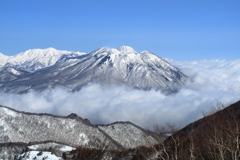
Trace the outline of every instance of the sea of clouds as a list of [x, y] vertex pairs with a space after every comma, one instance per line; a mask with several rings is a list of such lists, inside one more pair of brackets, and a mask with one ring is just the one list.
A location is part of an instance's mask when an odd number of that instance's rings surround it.
[[58, 88], [53, 90], [49, 90], [39, 93], [33, 91], [22, 95], [0, 93], [0, 104], [6, 106], [14, 108], [18, 110], [31, 112], [44, 113], [48, 113], [66, 116], [71, 113], [75, 113], [84, 118], [88, 118], [93, 124], [105, 124], [117, 121], [130, 121], [150, 130], [154, 124], [174, 123], [182, 127], [202, 117], [202, 111], [205, 111], [220, 102], [226, 105], [226, 106], [239, 100], [240, 100], [240, 60], [229, 61], [225, 60], [184, 61], [167, 60], [175, 66], [181, 69], [189, 78], [185, 86], [181, 88], [179, 92], [173, 95], [166, 96], [158, 91], [146, 91], [134, 90], [123, 86], [117, 87], [105, 87], [95, 84], [90, 84], [79, 91], [74, 93], [69, 92], [66, 90]]

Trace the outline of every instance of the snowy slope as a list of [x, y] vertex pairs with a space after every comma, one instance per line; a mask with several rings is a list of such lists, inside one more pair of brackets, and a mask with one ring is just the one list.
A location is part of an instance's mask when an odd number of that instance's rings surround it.
[[10, 66], [8, 67], [4, 67], [0, 68], [0, 82], [5, 82], [12, 81], [19, 78], [27, 75], [28, 74], [30, 73], [26, 71], [21, 69]]
[[[13, 143], [20, 142], [24, 143], [37, 142], [52, 141], [62, 143], [73, 147], [82, 146], [93, 148], [103, 144], [108, 144], [112, 149], [133, 148], [147, 143], [144, 137], [145, 137], [147, 131], [129, 122], [117, 122], [113, 124], [104, 126], [96, 126], [91, 124], [75, 114], [72, 114], [66, 117], [57, 116], [46, 114], [38, 114], [22, 112], [17, 111], [7, 107], [0, 106], [0, 143], [5, 143], [9, 142]], [[47, 145], [46, 143], [41, 145], [31, 145], [32, 149]], [[153, 140], [152, 138], [149, 139]]]
[[0, 54], [0, 67], [4, 66], [5, 65], [7, 61], [10, 57], [2, 54], [1, 52]]
[[[73, 146], [83, 146], [94, 143], [97, 139], [100, 143], [105, 140], [107, 135], [99, 130], [98, 128], [93, 126], [86, 123], [80, 118], [62, 117], [44, 114], [36, 114], [24, 113], [13, 110], [9, 108], [4, 107], [0, 107], [0, 143], [13, 142], [21, 142], [26, 143], [33, 142], [54, 141], [64, 143]], [[111, 141], [111, 138], [106, 141]]]
[[65, 57], [75, 57], [80, 56], [85, 54], [87, 53], [76, 52], [60, 50], [57, 50], [53, 48], [48, 48], [46, 49], [31, 49], [24, 52], [20, 53], [15, 56], [10, 56], [10, 57], [0, 54], [0, 66], [4, 66], [4, 65], [8, 66], [12, 66], [23, 69], [30, 72], [33, 72], [40, 69], [48, 67], [53, 65], [62, 58]]
[[115, 140], [120, 143], [121, 143], [122, 146], [126, 148], [133, 148], [137, 146], [143, 146], [149, 143], [149, 144], [153, 144], [158, 142], [153, 138], [151, 136], [147, 136], [148, 134], [148, 132], [135, 125], [130, 122], [115, 122], [115, 123], [103, 126], [99, 126], [99, 128], [103, 130], [108, 134]]
[[24, 93], [31, 89], [38, 91], [41, 91], [48, 88], [65, 87], [72, 91], [80, 90], [84, 86], [90, 83], [96, 83], [104, 85], [125, 85], [134, 88], [144, 90], [156, 89], [168, 93], [173, 93], [177, 91], [177, 87], [176, 86], [183, 85], [187, 77], [177, 68], [173, 66], [161, 58], [147, 51], [145, 51], [138, 53], [132, 48], [127, 46], [123, 46], [118, 49], [106, 48], [101, 48], [84, 56], [78, 57], [61, 59], [57, 64], [50, 68], [27, 75], [24, 77], [8, 83], [4, 83], [0, 89], [2, 92]]
[[26, 152], [22, 154], [17, 157], [18, 158], [22, 160], [64, 160], [60, 157], [58, 157], [51, 153], [52, 152], [48, 152], [32, 151], [28, 151], [30, 152]]
[[33, 145], [28, 146], [29, 149], [34, 150], [49, 149], [51, 147], [53, 149], [58, 150], [64, 152], [66, 152], [71, 151], [76, 149], [76, 148], [69, 146], [64, 145], [56, 143], [51, 142], [49, 143], [45, 143]]

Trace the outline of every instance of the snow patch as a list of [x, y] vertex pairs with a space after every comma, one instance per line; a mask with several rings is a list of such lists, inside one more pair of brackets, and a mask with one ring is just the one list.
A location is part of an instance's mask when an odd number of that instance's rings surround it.
[[69, 146], [65, 146], [59, 149], [59, 150], [64, 152], [68, 152], [74, 150], [75, 150], [77, 149]]
[[50, 152], [46, 152], [34, 151], [28, 151], [30, 152], [26, 152], [18, 156], [18, 158], [21, 158], [21, 160], [44, 160], [42, 159], [47, 160], [63, 160], [62, 158], [58, 157]]
[[87, 144], [89, 141], [88, 137], [84, 134], [82, 132], [79, 137], [79, 141], [82, 141], [84, 143], [82, 144]]
[[29, 149], [36, 150], [39, 148], [39, 145], [31, 145], [33, 146], [28, 146]]
[[56, 149], [60, 151], [66, 152], [71, 151], [76, 149], [76, 148], [69, 146], [64, 145], [55, 143], [43, 143], [45, 144], [41, 144], [28, 146], [28, 148], [32, 150], [36, 150], [47, 149], [51, 147], [52, 148]]
[[3, 111], [8, 115], [13, 116], [11, 117], [16, 117], [17, 116], [16, 112], [15, 112], [11, 110], [6, 108], [2, 108]]
[[21, 73], [13, 68], [10, 68], [10, 71], [15, 75], [21, 75]]

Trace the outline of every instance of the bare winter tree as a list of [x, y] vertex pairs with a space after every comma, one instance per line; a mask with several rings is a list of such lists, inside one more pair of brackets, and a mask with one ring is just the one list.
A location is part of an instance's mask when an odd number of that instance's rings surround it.
[[145, 151], [145, 157], [157, 157], [158, 159], [165, 160], [178, 160], [180, 155], [182, 151], [181, 149], [182, 147], [182, 141], [180, 138], [180, 134], [176, 134], [178, 130], [178, 127], [175, 125], [167, 123], [168, 124], [162, 125], [155, 125], [153, 128], [154, 132], [156, 133], [155, 138], [157, 141], [157, 143], [152, 143], [149, 139], [145, 138], [146, 143], [149, 149], [148, 148], [148, 152]]
[[[218, 111], [217, 114], [214, 114], [208, 117], [208, 125], [206, 128], [207, 131], [205, 132], [206, 142], [206, 146], [209, 146], [208, 147], [209, 153], [208, 151], [209, 156], [213, 159], [224, 160], [228, 159], [237, 160], [240, 158], [240, 148], [239, 150], [240, 142], [240, 128], [239, 124], [240, 108], [238, 107], [232, 107], [230, 108]], [[215, 109], [216, 110], [219, 108]]]

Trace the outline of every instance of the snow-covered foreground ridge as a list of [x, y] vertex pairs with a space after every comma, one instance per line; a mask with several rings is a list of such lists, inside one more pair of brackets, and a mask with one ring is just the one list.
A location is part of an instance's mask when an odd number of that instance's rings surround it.
[[123, 46], [118, 49], [108, 48], [101, 48], [92, 52], [87, 54], [78, 52], [60, 51], [51, 48], [43, 50], [30, 50], [9, 58], [3, 55], [0, 55], [0, 67], [0, 85], [0, 91], [14, 93], [25, 93], [30, 90], [41, 91], [46, 89], [50, 89], [58, 87], [64, 87], [71, 91], [78, 91], [84, 86], [90, 83], [95, 83], [103, 85], [110, 85], [117, 86], [124, 85], [132, 88], [144, 90], [156, 89], [168, 93], [173, 93], [178, 90], [179, 86], [183, 85], [187, 78], [187, 76], [178, 69], [163, 59], [147, 51], [137, 52], [132, 48], [127, 46]]
[[[133, 148], [142, 145], [146, 145], [146, 134], [150, 132], [147, 131], [129, 122], [117, 122], [109, 125], [105, 125], [101, 126], [93, 125], [87, 120], [85, 120], [75, 114], [72, 114], [66, 117], [47, 114], [37, 114], [17, 111], [13, 109], [6, 107], [0, 106], [0, 144], [7, 143], [27, 143], [52, 141], [65, 144], [73, 147], [82, 146], [87, 147], [94, 148], [100, 145], [107, 144], [113, 149]], [[155, 142], [153, 137], [149, 136], [147, 141]]]

